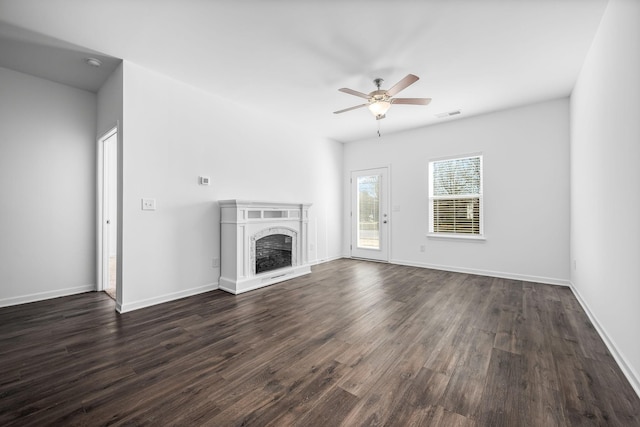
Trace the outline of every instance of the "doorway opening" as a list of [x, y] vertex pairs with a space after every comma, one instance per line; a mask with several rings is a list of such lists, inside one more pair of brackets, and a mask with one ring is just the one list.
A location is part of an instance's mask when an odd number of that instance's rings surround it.
[[98, 231], [98, 291], [103, 291], [113, 299], [117, 300], [118, 223], [117, 219], [118, 205], [118, 130], [117, 126], [99, 138], [98, 143]]

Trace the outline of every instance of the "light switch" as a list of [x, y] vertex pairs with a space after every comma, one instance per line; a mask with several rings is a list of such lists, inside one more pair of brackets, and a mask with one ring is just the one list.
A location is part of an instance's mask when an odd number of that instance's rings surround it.
[[149, 199], [143, 198], [142, 201], [142, 210], [156, 210], [156, 200], [154, 199]]

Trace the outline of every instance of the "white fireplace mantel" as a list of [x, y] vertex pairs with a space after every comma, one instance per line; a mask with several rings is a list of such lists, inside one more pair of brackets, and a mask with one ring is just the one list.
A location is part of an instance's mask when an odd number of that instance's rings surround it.
[[[218, 288], [234, 294], [238, 294], [300, 276], [311, 272], [308, 253], [308, 213], [311, 203], [286, 203], [237, 200], [219, 200], [221, 216], [221, 275]], [[285, 234], [292, 237], [292, 265], [274, 270], [256, 274], [255, 261], [255, 239], [270, 234]]]

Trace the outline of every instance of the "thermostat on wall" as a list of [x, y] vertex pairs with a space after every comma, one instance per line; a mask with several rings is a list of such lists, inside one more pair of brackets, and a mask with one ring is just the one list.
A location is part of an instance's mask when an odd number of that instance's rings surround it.
[[210, 177], [202, 176], [199, 177], [200, 185], [210, 185]]

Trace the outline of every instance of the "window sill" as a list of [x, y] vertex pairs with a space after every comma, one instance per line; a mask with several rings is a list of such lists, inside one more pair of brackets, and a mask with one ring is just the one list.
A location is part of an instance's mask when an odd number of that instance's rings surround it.
[[483, 235], [471, 235], [459, 234], [437, 233], [428, 233], [427, 238], [431, 239], [456, 240], [482, 241], [480, 242], [486, 241], [486, 237]]

